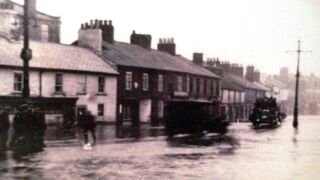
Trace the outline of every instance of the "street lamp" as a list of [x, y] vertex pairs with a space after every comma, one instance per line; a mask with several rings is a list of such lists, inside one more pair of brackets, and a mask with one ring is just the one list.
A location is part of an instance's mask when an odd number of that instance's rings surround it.
[[297, 62], [296, 81], [295, 88], [295, 96], [294, 109], [294, 113], [293, 126], [294, 128], [298, 128], [298, 103], [299, 97], [298, 99], [299, 93], [299, 83], [300, 73], [299, 69], [300, 63], [300, 54], [303, 52], [312, 52], [310, 51], [302, 51], [301, 48], [301, 41], [299, 38], [298, 43], [298, 49], [293, 51], [285, 51], [288, 52], [293, 52], [297, 53], [298, 57]]

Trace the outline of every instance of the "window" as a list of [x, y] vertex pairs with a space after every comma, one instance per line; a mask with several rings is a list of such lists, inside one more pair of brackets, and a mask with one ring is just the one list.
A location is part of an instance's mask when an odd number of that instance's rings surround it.
[[188, 74], [187, 77], [186, 82], [187, 80], [186, 85], [186, 91], [189, 92], [190, 92], [190, 78]]
[[48, 25], [44, 24], [42, 24], [41, 27], [41, 40], [44, 42], [48, 42], [49, 40], [49, 29]]
[[99, 76], [98, 79], [98, 92], [100, 93], [104, 93], [105, 89], [105, 77], [103, 76]]
[[217, 94], [217, 90], [216, 92], [217, 88], [217, 84], [215, 80], [212, 80], [212, 82], [211, 87], [212, 87], [211, 91], [212, 95], [216, 96]]
[[14, 91], [16, 92], [20, 92], [22, 91], [23, 83], [23, 74], [19, 72], [15, 72], [14, 75]]
[[87, 77], [86, 75], [81, 75], [83, 76], [79, 76], [78, 81], [78, 88], [77, 93], [80, 94], [85, 94], [86, 92]]
[[159, 101], [158, 104], [158, 118], [163, 118], [164, 116], [164, 102], [163, 101]]
[[62, 92], [63, 90], [63, 75], [61, 74], [56, 74], [55, 77], [55, 92]]
[[163, 75], [159, 75], [158, 78], [158, 90], [159, 92], [163, 92]]
[[182, 92], [182, 85], [183, 81], [182, 83], [182, 78], [183, 77], [179, 76], [177, 78], [177, 90], [178, 92]]
[[193, 88], [193, 93], [197, 93], [197, 86], [198, 88], [197, 84], [197, 80], [194, 76], [193, 81], [193, 86], [192, 90]]
[[207, 80], [206, 83], [206, 94], [209, 95], [211, 94], [211, 80]]
[[104, 116], [104, 104], [98, 104], [98, 114], [96, 115], [100, 116]]
[[149, 87], [149, 74], [145, 73], [143, 73], [143, 84], [142, 82], [143, 86], [143, 91], [148, 91]]
[[126, 72], [126, 90], [132, 90], [132, 72]]
[[200, 79], [199, 88], [199, 94], [204, 94], [204, 79], [202, 78]]

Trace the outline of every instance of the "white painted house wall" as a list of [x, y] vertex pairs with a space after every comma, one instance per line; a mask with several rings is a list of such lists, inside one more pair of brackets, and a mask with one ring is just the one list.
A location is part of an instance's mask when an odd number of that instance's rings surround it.
[[[98, 95], [98, 75], [89, 74], [81, 73], [76, 73], [62, 72], [56, 71], [58, 72], [42, 72], [42, 97], [78, 97], [77, 106], [86, 105], [88, 109], [92, 112], [94, 116], [97, 116], [98, 108], [98, 104], [104, 104], [104, 116], [98, 119], [107, 122], [115, 122], [116, 118], [116, 101], [117, 93], [116, 95], [117, 80], [116, 76], [103, 75], [105, 78], [105, 95]], [[0, 96], [10, 96], [14, 95], [14, 72], [22, 72], [21, 70], [7, 69], [0, 69], [0, 75], [1, 79], [0, 88]], [[35, 97], [40, 96], [40, 71], [31, 70], [30, 73], [30, 95]], [[65, 96], [55, 94], [55, 73], [63, 73], [63, 91], [65, 94]], [[87, 81], [86, 85], [87, 93], [83, 95], [78, 95], [78, 85], [79, 79], [86, 75], [87, 77]]]

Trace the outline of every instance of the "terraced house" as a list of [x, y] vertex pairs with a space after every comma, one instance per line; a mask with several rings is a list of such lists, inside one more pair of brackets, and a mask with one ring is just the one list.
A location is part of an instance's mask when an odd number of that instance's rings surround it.
[[137, 34], [134, 30], [130, 38], [130, 43], [114, 41], [114, 28], [111, 21], [100, 21], [96, 20], [82, 25], [79, 34], [79, 40], [75, 44], [81, 46], [90, 48], [105, 58], [107, 63], [115, 66], [120, 74], [118, 81], [117, 92], [118, 96], [117, 101], [117, 122], [121, 124], [128, 122], [134, 125], [138, 125], [143, 122], [153, 125], [157, 125], [161, 124], [168, 114], [168, 105], [176, 103], [181, 109], [185, 108], [185, 111], [191, 111], [191, 108], [182, 107], [189, 102], [200, 104], [206, 103], [217, 107], [219, 100], [220, 78], [213, 73], [193, 63], [184, 57], [176, 54], [176, 45], [173, 39], [160, 39], [158, 45], [158, 49], [152, 49], [151, 44], [152, 39], [151, 35], [143, 34]]
[[[116, 95], [117, 77], [118, 73], [102, 59], [97, 55], [89, 50], [84, 48], [61, 44], [32, 41], [30, 46], [33, 50], [33, 58], [30, 62], [30, 88], [31, 100], [43, 108], [46, 112], [47, 120], [62, 121], [66, 124], [71, 125], [75, 119], [75, 112], [82, 112], [85, 108], [91, 111], [98, 121], [102, 121], [106, 122], [110, 121], [114, 122], [116, 118]], [[0, 76], [2, 80], [0, 86], [0, 107], [7, 107], [11, 109], [11, 113], [15, 112], [16, 108], [22, 101], [23, 73], [22, 68], [23, 62], [20, 58], [20, 54], [22, 47], [22, 42], [9, 40], [5, 38], [0, 38]]]

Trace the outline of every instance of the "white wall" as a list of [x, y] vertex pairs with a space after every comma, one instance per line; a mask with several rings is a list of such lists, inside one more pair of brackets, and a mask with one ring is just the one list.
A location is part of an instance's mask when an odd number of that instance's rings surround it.
[[[82, 105], [86, 105], [89, 110], [96, 116], [98, 104], [104, 104], [104, 117], [102, 117], [102, 121], [110, 121], [115, 122], [116, 118], [116, 98], [117, 80], [115, 76], [105, 76], [105, 95], [97, 95], [98, 89], [98, 75], [87, 75], [87, 85], [86, 83], [87, 93], [84, 95], [78, 95], [78, 86], [79, 78], [83, 78], [84, 74], [72, 73], [63, 73], [63, 91], [66, 97], [78, 97], [77, 106]], [[0, 69], [0, 75], [1, 79], [0, 88], [0, 96], [9, 96], [13, 95], [14, 89], [14, 72], [23, 72], [19, 70], [7, 69]], [[42, 97], [65, 97], [62, 95], [55, 95], [55, 76], [56, 72], [44, 72], [42, 75]], [[40, 73], [37, 71], [30, 71], [30, 95], [35, 97], [40, 95]]]

